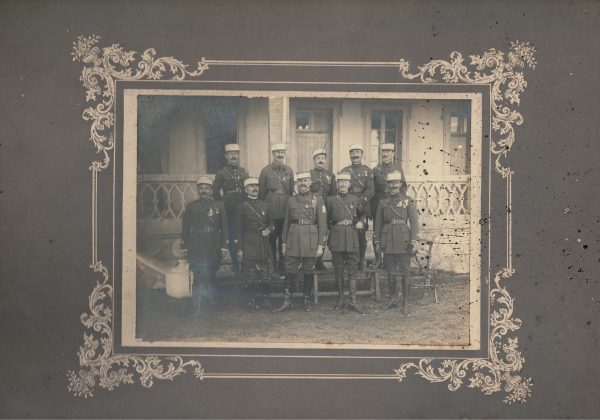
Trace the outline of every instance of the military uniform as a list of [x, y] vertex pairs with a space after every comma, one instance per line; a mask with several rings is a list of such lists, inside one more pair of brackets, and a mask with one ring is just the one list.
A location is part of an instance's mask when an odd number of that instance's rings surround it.
[[346, 194], [327, 197], [326, 204], [328, 223], [330, 230], [328, 244], [332, 254], [332, 262], [334, 267], [336, 284], [338, 291], [338, 302], [334, 309], [341, 309], [344, 305], [344, 283], [343, 279], [344, 269], [348, 271], [350, 300], [349, 306], [357, 311], [362, 312], [356, 305], [356, 274], [359, 262], [359, 238], [356, 224], [360, 221], [365, 224], [367, 218], [363, 214], [361, 201], [357, 196]]
[[[349, 191], [350, 194], [358, 197], [364, 210], [365, 216], [370, 216], [370, 201], [374, 194], [373, 171], [367, 166], [363, 164], [355, 165], [353, 164], [342, 169], [342, 172], [347, 172], [351, 174], [351, 185]], [[358, 232], [360, 245], [359, 250], [360, 263], [358, 264], [362, 267], [366, 250], [366, 246], [367, 242], [366, 237], [366, 230], [367, 226], [365, 225], [364, 229], [360, 229]]]
[[378, 207], [375, 220], [374, 237], [374, 243], [379, 246], [384, 256], [383, 260], [384, 268], [388, 273], [388, 286], [390, 293], [390, 300], [389, 307], [394, 306], [396, 297], [396, 274], [400, 273], [402, 277], [402, 283], [404, 302], [404, 307], [406, 308], [408, 281], [412, 251], [411, 241], [417, 240], [418, 230], [418, 215], [414, 201], [404, 194], [396, 194], [380, 201]]
[[322, 169], [315, 168], [310, 170], [310, 173], [312, 182], [311, 186], [310, 191], [321, 196], [325, 200], [328, 196], [336, 195], [337, 191], [335, 175], [330, 171], [324, 168]]
[[[259, 178], [259, 198], [267, 202], [274, 227], [274, 230], [269, 238], [273, 259], [276, 264], [277, 252], [278, 249], [279, 261], [283, 261], [283, 257], [281, 254], [282, 234], [286, 208], [289, 198], [294, 194], [294, 175], [292, 169], [287, 165], [274, 162], [262, 169]], [[279, 245], [277, 248], [277, 240], [279, 240]]]
[[239, 267], [235, 251], [235, 218], [237, 206], [243, 201], [245, 196], [243, 188], [244, 181], [248, 176], [247, 171], [242, 167], [230, 165], [225, 165], [222, 169], [218, 170], [215, 176], [213, 187], [213, 196], [215, 200], [222, 201], [227, 211], [228, 218], [229, 246], [229, 251], [235, 268]]
[[[284, 290], [284, 305], [290, 302], [295, 277], [301, 269], [304, 273], [303, 290], [305, 309], [309, 309], [313, 283], [313, 275], [317, 250], [319, 246], [325, 247], [327, 231], [326, 209], [322, 198], [309, 191], [302, 194], [298, 194], [289, 199], [283, 230], [283, 240], [286, 245], [285, 265], [286, 275]], [[285, 309], [283, 306], [280, 310]]]
[[402, 183], [401, 192], [406, 192], [406, 181], [404, 173], [399, 163], [393, 162], [389, 163], [382, 163], [374, 168], [373, 167], [374, 190], [374, 195], [371, 201], [371, 215], [375, 217], [379, 201], [387, 197], [387, 183], [386, 179], [388, 174], [392, 172], [400, 172], [402, 177]]
[[189, 203], [186, 207], [182, 219], [182, 249], [187, 249], [188, 259], [193, 276], [193, 289], [192, 289], [194, 308], [199, 309], [200, 301], [206, 289], [210, 288], [215, 278], [221, 259], [221, 249], [226, 249], [228, 245], [228, 227], [226, 210], [223, 203], [210, 199], [198, 199]]
[[265, 230], [273, 231], [273, 225], [270, 217], [267, 203], [261, 200], [248, 197], [237, 206], [236, 217], [236, 244], [243, 252], [242, 271], [249, 282], [247, 286], [251, 295], [249, 301], [250, 308], [254, 311], [260, 308], [260, 299], [263, 306], [270, 306], [268, 299], [270, 291], [269, 278], [273, 270], [271, 250], [268, 237], [263, 236], [261, 232]]

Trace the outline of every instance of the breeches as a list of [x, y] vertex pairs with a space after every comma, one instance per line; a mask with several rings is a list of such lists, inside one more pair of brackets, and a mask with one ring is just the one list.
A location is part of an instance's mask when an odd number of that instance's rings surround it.
[[302, 271], [306, 274], [313, 274], [315, 267], [316, 257], [303, 257], [285, 256], [285, 269], [287, 273], [296, 274], [300, 271]]
[[384, 269], [389, 272], [396, 273], [400, 273], [403, 275], [409, 274], [410, 266], [410, 259], [411, 255], [407, 253], [403, 254], [389, 254], [385, 253], [383, 263]]
[[332, 251], [332, 262], [336, 273], [343, 273], [345, 268], [349, 275], [355, 274], [358, 271], [359, 255], [357, 250], [349, 252], [342, 252]]

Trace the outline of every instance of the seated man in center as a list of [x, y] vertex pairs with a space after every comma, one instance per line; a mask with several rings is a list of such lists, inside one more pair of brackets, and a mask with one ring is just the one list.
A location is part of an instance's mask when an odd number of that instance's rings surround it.
[[327, 233], [326, 209], [322, 198], [316, 194], [310, 192], [311, 176], [309, 172], [302, 172], [296, 176], [298, 193], [289, 199], [285, 216], [283, 231], [283, 239], [282, 252], [285, 257], [285, 266], [284, 303], [273, 312], [280, 312], [292, 307], [291, 297], [295, 278], [301, 270], [304, 274], [303, 284], [304, 306], [304, 311], [312, 311], [311, 298], [316, 258], [323, 254]]

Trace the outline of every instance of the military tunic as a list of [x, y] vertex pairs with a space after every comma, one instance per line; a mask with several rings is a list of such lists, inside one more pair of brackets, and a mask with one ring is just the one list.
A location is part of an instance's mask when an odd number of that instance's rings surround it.
[[349, 191], [350, 194], [359, 197], [365, 213], [367, 216], [370, 211], [369, 205], [368, 205], [374, 194], [373, 171], [367, 166], [363, 164], [357, 165], [350, 165], [341, 170], [351, 174], [351, 185]]
[[310, 191], [319, 195], [324, 199], [337, 193], [336, 179], [334, 174], [330, 171], [326, 169], [319, 169], [315, 168], [310, 170], [310, 172], [312, 183], [310, 189]]
[[387, 180], [386, 178], [389, 173], [397, 171], [401, 173], [402, 184], [403, 184], [401, 188], [406, 189], [406, 181], [404, 173], [399, 163], [393, 162], [388, 163], [382, 163], [373, 169], [374, 189], [374, 195], [371, 201], [371, 214], [376, 216], [376, 213], [379, 201], [387, 197]]
[[213, 267], [217, 267], [221, 260], [221, 249], [227, 248], [228, 244], [228, 226], [226, 209], [222, 203], [209, 198], [210, 199], [198, 199], [189, 203], [186, 207], [182, 219], [182, 248], [188, 250], [188, 259], [191, 264], [203, 264]]
[[349, 194], [328, 197], [326, 201], [326, 207], [330, 232], [328, 242], [329, 248], [332, 254], [332, 262], [335, 270], [341, 282], [344, 269], [346, 267], [349, 274], [352, 275], [358, 270], [359, 256], [359, 245], [360, 247], [358, 232], [355, 226], [358, 221], [366, 223], [366, 217], [362, 215], [362, 206], [359, 198]]
[[326, 206], [327, 214], [330, 230], [328, 242], [329, 248], [332, 252], [358, 252], [359, 247], [358, 234], [355, 226], [358, 221], [366, 222], [366, 218], [362, 214], [362, 206], [359, 198], [353, 195], [345, 194], [328, 197], [326, 201]]
[[402, 193], [382, 200], [379, 203], [375, 220], [374, 237], [374, 243], [379, 243], [384, 254], [384, 268], [389, 271], [401, 271], [406, 274], [410, 268], [411, 244], [411, 240], [417, 240], [418, 230], [418, 216], [416, 207], [414, 201]]
[[298, 272], [298, 266], [301, 262], [305, 273], [314, 271], [314, 265], [318, 246], [325, 247], [327, 232], [327, 224], [326, 211], [323, 199], [319, 196], [310, 192], [298, 194], [289, 199], [283, 230], [283, 241], [286, 245], [286, 251], [285, 266], [287, 272], [294, 273]]
[[261, 200], [257, 199], [246, 198], [246, 200], [237, 206], [236, 219], [236, 237], [238, 248], [242, 250], [244, 263], [256, 264], [257, 262], [266, 262], [271, 263], [271, 251], [267, 237], [262, 236], [261, 231], [266, 229], [273, 230], [272, 220], [270, 220], [267, 203]]
[[294, 177], [292, 169], [288, 166], [284, 164], [280, 165], [274, 162], [262, 169], [259, 178], [259, 198], [267, 202], [269, 206], [270, 215], [274, 219], [284, 219], [287, 204], [290, 197], [294, 192]]

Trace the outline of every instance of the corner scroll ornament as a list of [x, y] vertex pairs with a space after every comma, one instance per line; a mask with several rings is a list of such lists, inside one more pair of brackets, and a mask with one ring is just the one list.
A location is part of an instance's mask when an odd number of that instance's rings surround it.
[[97, 174], [110, 166], [110, 153], [114, 146], [112, 131], [114, 123], [115, 80], [157, 80], [161, 79], [182, 80], [187, 76], [201, 76], [208, 67], [203, 61], [198, 62], [196, 70], [188, 71], [188, 66], [172, 57], [157, 57], [154, 49], [146, 49], [137, 60], [134, 51], [126, 51], [117, 44], [101, 49], [96, 45], [100, 39], [96, 34], [87, 37], [81, 36], [73, 43], [72, 60], [84, 64], [80, 79], [86, 90], [86, 101], [94, 104], [83, 111], [83, 119], [91, 122], [91, 133], [90, 138], [101, 158], [93, 162], [89, 168], [92, 172], [93, 201], [93, 243], [91, 268], [101, 275], [89, 297], [89, 313], [82, 314], [80, 319], [86, 330], [83, 336], [83, 343], [78, 352], [80, 367], [79, 372], [67, 371], [68, 390], [76, 396], [91, 397], [97, 384], [102, 388], [112, 390], [122, 384], [132, 384], [136, 373], [142, 386], [151, 387], [156, 379], [171, 380], [191, 368], [195, 377], [202, 380], [204, 376], [204, 369], [197, 360], [185, 360], [179, 356], [154, 356], [116, 355], [113, 351], [112, 307], [113, 297], [113, 287], [108, 269], [97, 259], [96, 242], [96, 233], [97, 222], [95, 208], [96, 185]]
[[496, 155], [495, 166], [496, 170], [505, 178], [510, 174], [510, 169], [502, 165], [501, 160], [506, 157], [515, 140], [513, 125], [520, 125], [524, 122], [522, 115], [511, 107], [520, 105], [520, 94], [528, 87], [521, 69], [528, 67], [532, 69], [536, 68], [535, 47], [526, 42], [513, 41], [508, 54], [491, 49], [481, 55], [470, 55], [470, 66], [465, 65], [463, 55], [455, 51], [450, 54], [450, 61], [440, 60], [433, 60], [426, 64], [418, 67], [419, 73], [410, 73], [410, 63], [402, 58], [399, 63], [399, 70], [402, 77], [411, 80], [418, 79], [424, 83], [435, 83], [439, 82], [448, 83], [491, 84], [492, 116], [492, 130], [499, 136], [491, 140], [491, 152]]
[[85, 109], [82, 116], [84, 120], [91, 121], [91, 139], [97, 151], [102, 156], [101, 160], [92, 162], [90, 170], [98, 172], [107, 168], [110, 162], [109, 152], [113, 149], [113, 137], [110, 131], [114, 124], [115, 80], [158, 80], [162, 79], [183, 80], [187, 76], [194, 77], [202, 75], [209, 67], [203, 60], [198, 62], [195, 70], [188, 70], [189, 66], [172, 57], [156, 57], [156, 51], [152, 48], [146, 49], [137, 60], [135, 51], [125, 51], [118, 43], [101, 49], [96, 45], [101, 37], [96, 35], [86, 36], [80, 36], [73, 43], [72, 56], [74, 61], [85, 64], [80, 78], [86, 90], [86, 101], [96, 104]]

